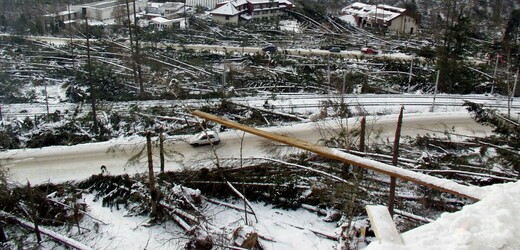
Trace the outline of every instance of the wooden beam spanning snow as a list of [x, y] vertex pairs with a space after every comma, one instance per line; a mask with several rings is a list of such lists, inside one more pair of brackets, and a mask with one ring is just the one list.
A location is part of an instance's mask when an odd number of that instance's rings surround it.
[[313, 144], [299, 139], [267, 132], [231, 121], [227, 119], [216, 116], [197, 110], [192, 112], [193, 115], [224, 125], [228, 127], [237, 129], [274, 141], [316, 153], [325, 157], [343, 162], [398, 178], [441, 191], [474, 200], [481, 200], [481, 194], [478, 187], [462, 185], [453, 181], [423, 174], [400, 168], [373, 160], [367, 159], [335, 149]]

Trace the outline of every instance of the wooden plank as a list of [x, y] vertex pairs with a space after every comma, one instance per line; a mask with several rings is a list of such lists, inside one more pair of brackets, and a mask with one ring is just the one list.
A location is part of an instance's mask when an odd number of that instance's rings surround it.
[[404, 245], [404, 244], [401, 238], [393, 220], [389, 212], [387, 207], [378, 205], [367, 205], [366, 210], [371, 223], [371, 227], [375, 234], [377, 239], [380, 243], [384, 242], [391, 243], [399, 245]]
[[343, 152], [339, 150], [326, 147], [319, 145], [314, 145], [302, 140], [261, 130], [237, 123], [224, 118], [219, 117], [197, 110], [192, 112], [193, 115], [222, 124], [228, 127], [237, 129], [274, 141], [316, 153], [325, 157], [371, 170], [395, 177], [421, 185], [459, 196], [468, 198], [476, 201], [480, 199], [481, 192], [478, 191], [478, 187], [474, 187], [462, 185], [453, 181], [432, 176], [397, 167], [358, 156]]

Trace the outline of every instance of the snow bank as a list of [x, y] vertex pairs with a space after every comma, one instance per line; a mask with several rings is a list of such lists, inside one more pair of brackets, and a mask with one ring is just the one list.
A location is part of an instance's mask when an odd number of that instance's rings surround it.
[[393, 250], [422, 249], [457, 250], [514, 249], [520, 249], [520, 198], [520, 182], [512, 182], [514, 183], [500, 184], [482, 188], [482, 200], [474, 204], [465, 206], [461, 211], [453, 213], [443, 213], [440, 218], [429, 224], [422, 226], [401, 234], [405, 246], [400, 246], [387, 243], [372, 242], [365, 250]]

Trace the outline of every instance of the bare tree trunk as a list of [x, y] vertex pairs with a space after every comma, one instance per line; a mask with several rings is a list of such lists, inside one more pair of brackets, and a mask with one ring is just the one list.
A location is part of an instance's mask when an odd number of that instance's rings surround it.
[[[69, 238], [58, 233], [43, 227], [39, 229], [40, 233], [49, 237], [50, 239], [63, 245], [68, 249], [87, 250], [91, 250], [93, 249], [71, 238]], [[34, 226], [29, 222], [2, 211], [0, 211], [0, 219], [13, 223], [17, 224], [25, 228], [29, 229], [34, 230]]]
[[87, 53], [88, 75], [89, 82], [90, 88], [91, 101], [92, 109], [92, 115], [94, 130], [94, 132], [97, 136], [98, 132], [97, 116], [96, 111], [96, 101], [95, 90], [92, 77], [91, 57], [90, 56], [90, 45], [89, 36], [90, 36], [89, 32], [88, 17], [86, 16], [85, 15], [86, 33]]
[[160, 169], [161, 173], [164, 173], [165, 163], [164, 145], [165, 138], [164, 133], [161, 133], [159, 137], [159, 141], [160, 155]]
[[75, 197], [73, 209], [74, 211], [74, 217], [78, 231], [78, 234], [81, 234], [80, 219], [79, 207], [78, 206], [77, 200]]
[[148, 160], [149, 176], [150, 187], [151, 197], [151, 216], [154, 217], [157, 215], [157, 193], [155, 185], [155, 181], [153, 168], [152, 149], [151, 136], [151, 132], [147, 132], [146, 136], [147, 144], [147, 156]]
[[[244, 140], [245, 132], [243, 132], [241, 137], [240, 152], [240, 168], [244, 167], [243, 166], [243, 144]], [[244, 212], [245, 224], [248, 225], [249, 225], [248, 222], [247, 207], [247, 203], [245, 198], [244, 200]], [[242, 187], [242, 193], [244, 196], [245, 197], [245, 193], [246, 189], [245, 188], [245, 184], [243, 184]]]
[[3, 226], [0, 222], [0, 242], [5, 243], [3, 242], [7, 242], [7, 238], [4, 231]]
[[[400, 113], [398, 119], [398, 121], [396, 131], [393, 148], [393, 152], [392, 165], [397, 166], [398, 160], [398, 154], [400, 141], [400, 137], [402, 125], [403, 114], [404, 106], [401, 106]], [[389, 212], [393, 217], [394, 211], [393, 212], [394, 207], [395, 195], [396, 181], [396, 177], [392, 176], [390, 180], [390, 190], [388, 206]]]
[[134, 83], [137, 87], [139, 83], [137, 75], [136, 60], [134, 51], [132, 26], [131, 23], [130, 11], [129, 2], [128, 0], [124, 0], [126, 1], [127, 17], [127, 24], [129, 32], [130, 41], [131, 57], [132, 70], [134, 81]]
[[28, 195], [30, 206], [31, 211], [31, 215], [34, 225], [34, 229], [38, 243], [38, 244], [42, 241], [39, 229], [38, 217], [36, 208], [35, 207], [33, 198], [32, 189], [29, 181], [27, 182], [28, 190]]
[[359, 150], [360, 152], [364, 152], [365, 150], [365, 144], [366, 126], [366, 118], [364, 115], [361, 120], [360, 129], [360, 139]]
[[135, 52], [136, 52], [135, 58], [137, 66], [138, 77], [139, 83], [139, 94], [141, 97], [144, 93], [144, 89], [142, 76], [140, 58], [139, 37], [139, 33], [138, 22], [136, 14], [136, 9], [135, 0], [133, 0], [133, 6], [134, 24], [135, 40], [136, 48]]

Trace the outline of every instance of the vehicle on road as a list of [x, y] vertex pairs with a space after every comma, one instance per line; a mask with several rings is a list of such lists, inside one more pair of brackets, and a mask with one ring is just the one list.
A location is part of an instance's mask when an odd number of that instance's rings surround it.
[[379, 53], [380, 52], [372, 48], [364, 47], [366, 48], [362, 48], [361, 51], [364, 54], [368, 54], [375, 55]]
[[273, 53], [277, 51], [277, 47], [273, 44], [269, 44], [264, 47], [262, 49], [263, 52], [268, 52]]
[[204, 145], [215, 144], [215, 145], [220, 143], [220, 139], [218, 133], [215, 131], [208, 129], [205, 130], [191, 137], [188, 141], [189, 144], [195, 147], [198, 146]]
[[331, 47], [329, 50], [329, 52], [338, 53], [342, 52], [341, 51], [341, 48], [337, 47]]

